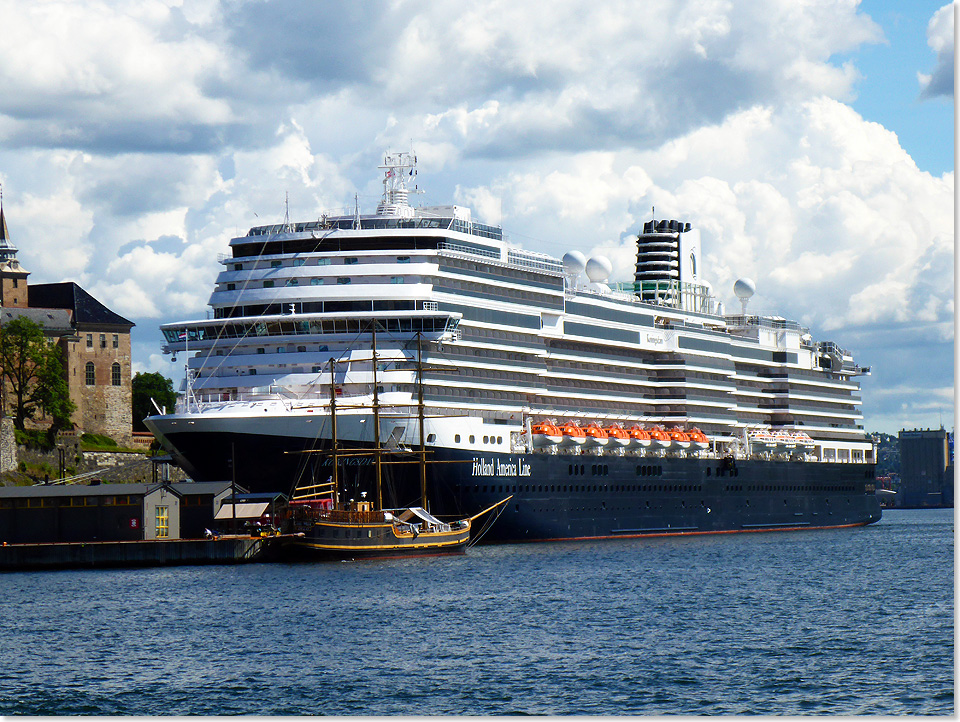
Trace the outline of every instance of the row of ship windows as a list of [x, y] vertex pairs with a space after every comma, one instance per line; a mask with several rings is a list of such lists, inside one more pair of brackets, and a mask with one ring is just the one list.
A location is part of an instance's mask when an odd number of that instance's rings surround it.
[[488, 360], [525, 362], [530, 363], [535, 362], [535, 358], [530, 354], [512, 352], [495, 349], [490, 349], [468, 348], [464, 347], [458, 348], [454, 347], [446, 350], [445, 357], [452, 359], [461, 359], [466, 362], [475, 358]]
[[[486, 435], [482, 437], [482, 443], [487, 444], [502, 444], [503, 440], [501, 436], [488, 436]], [[436, 438], [434, 434], [429, 434], [427, 438], [427, 442], [433, 442]], [[468, 439], [468, 443], [475, 444], [475, 435], [469, 435]], [[461, 443], [461, 434], [456, 434], [454, 438], [455, 443]]]
[[[328, 284], [345, 285], [351, 284], [353, 279], [350, 277], [322, 278], [314, 277], [309, 280], [309, 285], [316, 286]], [[300, 279], [294, 278], [285, 279], [283, 286], [288, 287], [300, 286]], [[388, 281], [392, 284], [405, 284], [405, 277], [401, 276], [391, 276]], [[276, 287], [275, 280], [269, 279], [262, 282], [262, 288], [268, 289]], [[226, 284], [226, 291], [237, 291], [237, 283], [231, 282]], [[250, 283], [240, 284], [246, 288], [250, 288]], [[368, 277], [363, 280], [370, 280]]]
[[482, 284], [452, 279], [425, 279], [425, 281], [433, 280], [436, 291], [447, 292], [454, 290], [469, 291], [490, 294], [502, 298], [521, 300], [538, 303], [548, 307], [559, 307], [563, 301], [557, 297], [539, 293], [499, 286], [493, 280], [488, 284]]
[[741, 492], [745, 491], [760, 492], [814, 492], [829, 493], [833, 492], [846, 493], [852, 493], [858, 490], [855, 484], [837, 484], [835, 485], [729, 485], [724, 487], [724, 491], [729, 492]]
[[[240, 338], [266, 336], [272, 336], [369, 333], [370, 321], [366, 319], [340, 319], [326, 320], [314, 319], [312, 320], [289, 320], [246, 323], [226, 323], [220, 326], [204, 326], [185, 330], [181, 328], [164, 329], [163, 333], [167, 342], [216, 340], [222, 338]], [[456, 321], [445, 317], [379, 318], [380, 330], [399, 333], [414, 332], [441, 332], [456, 325]]]
[[[333, 264], [334, 259], [330, 257], [323, 257], [315, 259], [295, 258], [288, 263], [281, 260], [272, 260], [267, 263], [261, 262], [235, 263], [231, 264], [231, 271], [255, 270], [263, 268], [300, 267], [307, 265], [310, 260], [309, 265], [321, 266], [338, 265], [356, 265], [360, 263], [359, 257], [345, 257], [339, 264]], [[411, 263], [411, 256], [396, 256], [395, 263]], [[369, 262], [376, 263], [391, 262], [384, 259], [372, 258]]]
[[473, 337], [483, 339], [491, 339], [509, 341], [516, 341], [534, 344], [539, 344], [536, 334], [525, 334], [515, 333], [484, 328], [475, 328], [462, 325], [464, 338]]

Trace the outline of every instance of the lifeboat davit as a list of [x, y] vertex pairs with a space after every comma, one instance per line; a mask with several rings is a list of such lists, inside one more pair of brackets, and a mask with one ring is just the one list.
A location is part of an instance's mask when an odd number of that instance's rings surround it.
[[535, 423], [531, 425], [531, 434], [534, 447], [539, 448], [551, 447], [561, 443], [563, 435], [560, 429], [553, 423], [548, 421]]
[[654, 426], [649, 429], [648, 432], [651, 442], [650, 447], [657, 449], [667, 449], [671, 447], [672, 442], [667, 432], [662, 427]]
[[595, 423], [592, 423], [582, 429], [586, 435], [586, 446], [591, 447], [604, 447], [608, 445], [609, 439], [607, 431]]
[[630, 429], [626, 430], [630, 437], [630, 448], [647, 448], [651, 446], [651, 438], [648, 430], [643, 428], [638, 425], [634, 425]]
[[560, 428], [562, 438], [559, 444], [564, 447], [581, 447], [586, 443], [587, 439], [585, 431], [574, 422], [570, 421], [563, 424]]
[[673, 428], [667, 431], [671, 444], [670, 448], [673, 449], [685, 450], [690, 448], [690, 441], [688, 435], [679, 428]]
[[691, 448], [700, 451], [705, 450], [709, 448], [709, 441], [706, 435], [698, 428], [694, 427], [686, 433], [690, 440]]
[[610, 446], [623, 448], [629, 446], [631, 442], [630, 434], [621, 425], [615, 424], [610, 426], [604, 427], [608, 437]]

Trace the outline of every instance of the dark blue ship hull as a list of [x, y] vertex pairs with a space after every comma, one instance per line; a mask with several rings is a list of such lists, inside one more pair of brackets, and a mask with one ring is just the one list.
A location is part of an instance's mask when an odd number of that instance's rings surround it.
[[[483, 454], [458, 463], [443, 464], [430, 490], [434, 513], [457, 516], [514, 495], [486, 536], [484, 541], [521, 541], [830, 527], [871, 524], [882, 516], [874, 490], [874, 465], [760, 460], [727, 460], [691, 458], [528, 454], [524, 455]], [[463, 454], [438, 449], [436, 458], [453, 461]]]
[[[746, 460], [545, 453], [520, 454], [476, 453], [432, 447], [427, 468], [429, 510], [444, 518], [466, 518], [512, 494], [512, 498], [483, 537], [485, 543], [850, 526], [870, 524], [879, 520], [882, 514], [874, 490], [874, 465], [866, 464], [763, 460]], [[305, 453], [304, 440], [284, 437], [207, 434], [168, 438], [180, 451], [179, 460], [195, 480], [230, 479], [230, 454], [235, 453], [237, 483], [252, 492], [277, 491], [289, 494], [300, 480], [329, 478], [332, 470], [329, 455]], [[402, 508], [418, 502], [420, 494], [418, 457], [383, 456], [383, 505]], [[372, 457], [342, 458], [339, 477], [346, 497], [372, 499], [375, 491]], [[202, 449], [189, 446], [202, 440]], [[481, 530], [483, 518], [473, 525]]]

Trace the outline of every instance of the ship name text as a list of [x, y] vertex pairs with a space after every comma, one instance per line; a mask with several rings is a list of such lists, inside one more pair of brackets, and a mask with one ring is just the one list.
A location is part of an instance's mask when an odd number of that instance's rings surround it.
[[509, 458], [505, 461], [497, 460], [488, 460], [474, 456], [472, 466], [472, 476], [495, 477], [527, 477], [531, 476], [531, 471], [530, 464], [519, 460], [515, 461]]

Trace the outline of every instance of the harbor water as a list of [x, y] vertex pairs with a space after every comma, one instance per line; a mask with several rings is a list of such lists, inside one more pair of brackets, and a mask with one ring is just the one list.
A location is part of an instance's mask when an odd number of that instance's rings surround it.
[[0, 715], [180, 715], [675, 714], [954, 714], [954, 527], [953, 510], [890, 510], [879, 524], [864, 528], [475, 547], [464, 556], [381, 561], [0, 573], [3, 664], [0, 668]]

